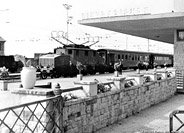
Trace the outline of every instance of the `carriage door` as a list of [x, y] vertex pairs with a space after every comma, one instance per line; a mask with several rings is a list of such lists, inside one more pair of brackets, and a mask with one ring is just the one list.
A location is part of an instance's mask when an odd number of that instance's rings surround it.
[[152, 68], [153, 66], [154, 60], [154, 56], [151, 54], [150, 53], [149, 59], [149, 63], [151, 66]]
[[108, 61], [109, 65], [114, 65], [115, 61], [114, 54], [110, 53], [109, 56], [109, 57]]

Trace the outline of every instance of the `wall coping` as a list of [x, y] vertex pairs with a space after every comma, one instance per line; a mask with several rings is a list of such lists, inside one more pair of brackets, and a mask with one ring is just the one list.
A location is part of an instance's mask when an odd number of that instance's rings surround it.
[[12, 90], [11, 93], [21, 94], [30, 95], [34, 95], [47, 96], [54, 95], [53, 90], [53, 89], [40, 88], [38, 87], [39, 88], [36, 87], [32, 89], [17, 88]]

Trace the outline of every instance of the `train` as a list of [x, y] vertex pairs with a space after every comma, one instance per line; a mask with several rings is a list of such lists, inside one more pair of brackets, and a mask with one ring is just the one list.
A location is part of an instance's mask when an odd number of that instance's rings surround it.
[[55, 76], [52, 77], [56, 77], [65, 76], [63, 77], [71, 76], [75, 76], [79, 73], [76, 67], [77, 62], [81, 63], [85, 66], [83, 70], [82, 69], [82, 74], [85, 75], [89, 74], [92, 75], [98, 73], [102, 74], [107, 72], [109, 73], [113, 73], [114, 71], [114, 64], [120, 61], [121, 61], [123, 65], [123, 69], [132, 69], [136, 70], [137, 68], [137, 63], [140, 62], [142, 63], [142, 69], [146, 68], [145, 67], [144, 63], [146, 62], [149, 64], [148, 68], [153, 68], [155, 64], [160, 67], [164, 67], [164, 64], [167, 64], [168, 68], [173, 66], [173, 55], [171, 54], [166, 54], [149, 52], [129, 51], [125, 50], [105, 49], [101, 49], [95, 50], [90, 48], [90, 47], [83, 45], [69, 44], [71, 45], [65, 45], [62, 47], [55, 48], [53, 53], [49, 53], [41, 56], [39, 58], [39, 65], [43, 67], [47, 68], [51, 70], [50, 67], [54, 68], [54, 70]]
[[1, 55], [0, 58], [0, 67], [6, 67], [10, 73], [14, 73], [17, 72], [17, 71], [19, 67], [19, 63], [17, 62], [15, 62], [14, 57], [13, 55], [9, 55], [5, 56], [6, 55]]
[[[142, 66], [142, 69], [146, 69], [145, 68], [144, 62], [147, 62], [149, 65], [149, 69], [153, 68], [155, 64], [160, 67], [164, 67], [164, 64], [167, 64], [168, 68], [173, 66], [173, 55], [171, 54], [166, 54], [149, 52], [131, 51], [124, 50], [106, 49], [98, 49], [96, 50], [92, 49], [88, 46], [82, 45], [71, 44], [69, 45], [64, 45], [63, 47], [59, 47], [55, 48], [53, 52], [44, 54], [35, 59], [31, 59], [34, 63], [31, 64], [36, 67], [38, 71], [42, 72], [41, 73], [39, 77], [46, 78], [49, 76], [53, 77], [51, 78], [57, 77], [61, 77], [61, 76], [65, 77], [69, 76], [71, 77], [76, 76], [79, 72], [76, 66], [77, 62], [79, 62], [86, 67], [80, 72], [84, 75], [93, 75], [97, 73], [113, 73], [114, 71], [114, 64], [120, 61], [122, 62], [124, 70], [128, 69], [132, 69], [136, 70], [138, 66], [137, 65], [138, 62], [141, 62]], [[10, 73], [20, 72], [22, 66], [21, 62], [16, 62], [13, 55], [8, 55], [10, 56], [0, 56], [0, 67], [4, 67], [4, 66], [8, 69]]]

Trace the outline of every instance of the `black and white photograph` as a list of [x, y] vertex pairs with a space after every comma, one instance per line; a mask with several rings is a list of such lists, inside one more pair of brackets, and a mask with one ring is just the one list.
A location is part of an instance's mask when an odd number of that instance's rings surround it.
[[153, 133], [164, 133], [184, 132], [184, 20], [184, 1], [180, 0], [73, 0], [0, 0], [0, 112], [0, 133]]

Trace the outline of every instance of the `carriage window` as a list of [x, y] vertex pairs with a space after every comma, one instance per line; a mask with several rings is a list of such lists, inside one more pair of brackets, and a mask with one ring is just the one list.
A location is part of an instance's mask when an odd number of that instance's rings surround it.
[[129, 60], [131, 60], [131, 55], [129, 55]]
[[135, 60], [137, 60], [137, 55], [135, 55]]
[[124, 59], [124, 55], [122, 55], [122, 59]]
[[125, 55], [125, 59], [127, 60], [128, 59], [128, 55]]
[[85, 51], [85, 56], [88, 56], [88, 51]]
[[76, 50], [76, 56], [79, 56], [79, 50]]
[[68, 50], [68, 54], [72, 54], [72, 50]]
[[134, 55], [132, 55], [132, 60], [134, 60]]
[[118, 55], [118, 59], [120, 59], [120, 55]]

